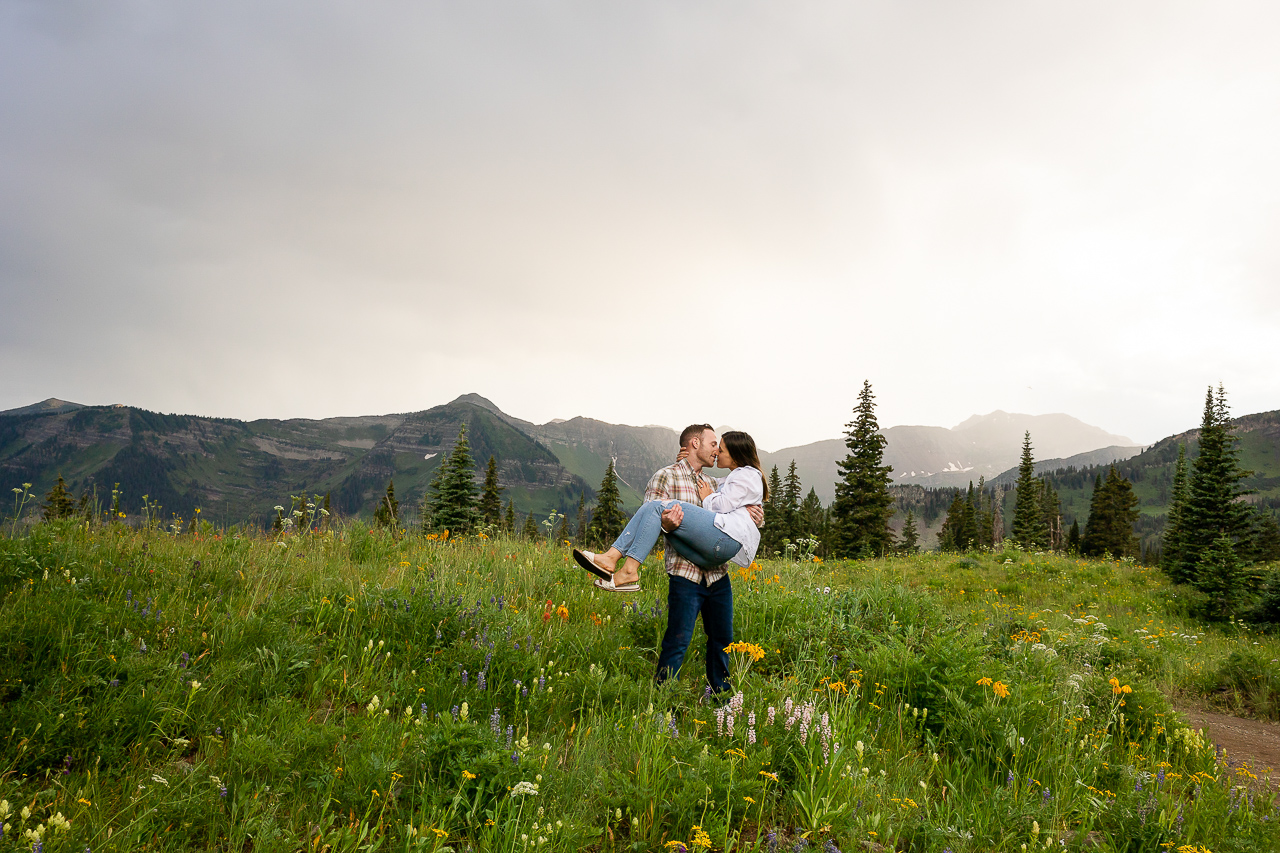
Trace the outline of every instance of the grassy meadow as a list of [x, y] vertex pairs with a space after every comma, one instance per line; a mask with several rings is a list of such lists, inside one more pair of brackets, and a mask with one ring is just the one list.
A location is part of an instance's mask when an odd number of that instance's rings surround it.
[[1042, 851], [1280, 851], [1280, 808], [1260, 769], [1221, 752], [1180, 721], [1171, 701], [1202, 697], [1256, 716], [1280, 717], [1279, 641], [1235, 624], [1207, 628], [1193, 620], [1186, 590], [1170, 587], [1157, 571], [1126, 563], [1007, 551], [835, 563], [767, 561], [735, 573], [735, 697], [705, 696], [700, 627], [679, 679], [655, 688], [651, 676], [665, 622], [666, 578], [651, 558], [637, 595], [595, 591], [562, 543], [387, 536], [356, 523], [329, 533], [303, 536], [183, 535], [68, 522], [41, 524], [0, 546], [0, 851], [273, 850], [504, 851], [791, 850]]

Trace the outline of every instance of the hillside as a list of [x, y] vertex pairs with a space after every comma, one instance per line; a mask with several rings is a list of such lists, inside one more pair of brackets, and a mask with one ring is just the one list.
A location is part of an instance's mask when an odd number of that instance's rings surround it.
[[[894, 484], [917, 484], [935, 488], [967, 485], [985, 476], [989, 481], [1018, 462], [1024, 433], [1030, 430], [1037, 456], [1048, 458], [1069, 457], [1101, 449], [1119, 459], [1138, 453], [1141, 448], [1128, 438], [1112, 434], [1064, 414], [1034, 415], [1012, 414], [997, 410], [985, 416], [975, 415], [953, 428], [927, 426], [895, 426], [880, 431], [887, 438], [884, 461], [893, 467]], [[837, 464], [847, 453], [843, 439], [833, 439], [762, 454], [762, 465], [777, 465], [782, 472], [794, 457], [800, 477], [807, 486], [814, 486], [824, 505], [834, 499], [834, 485], [838, 476]]]
[[[345, 514], [367, 513], [392, 477], [404, 512], [414, 513], [444, 455], [450, 453], [460, 424], [466, 422], [479, 479], [490, 454], [498, 460], [501, 486], [519, 511], [576, 513], [577, 498], [585, 492], [590, 502], [610, 460], [614, 461], [625, 509], [635, 510], [651, 473], [676, 458], [678, 433], [665, 427], [617, 425], [581, 416], [538, 425], [512, 416], [481, 395], [466, 394], [447, 404], [418, 412], [338, 418], [245, 421], [182, 415], [162, 415], [127, 406], [86, 406], [54, 399], [0, 414], [0, 487], [30, 482], [42, 496], [61, 472], [75, 493], [96, 487], [103, 500], [119, 482], [127, 511], [136, 511], [144, 494], [171, 513], [187, 517], [199, 506], [205, 518], [230, 523], [245, 520], [264, 522], [293, 494], [331, 493], [335, 509]], [[1023, 430], [1031, 428], [1035, 444], [1079, 466], [1102, 459], [1073, 455], [1086, 451], [1116, 459], [1138, 449], [1120, 446], [1129, 441], [1064, 415], [1028, 416], [998, 412], [970, 418], [955, 428], [904, 426], [886, 428], [886, 461], [893, 466], [896, 485], [964, 485], [984, 474], [993, 477], [1017, 461]], [[766, 469], [776, 464], [783, 473], [793, 458], [806, 491], [812, 486], [825, 504], [833, 500], [838, 461], [847, 453], [841, 438], [761, 454]]]
[[[1132, 482], [1141, 514], [1137, 527], [1145, 548], [1150, 548], [1158, 542], [1169, 500], [1179, 445], [1186, 444], [1188, 463], [1197, 455], [1199, 430], [1195, 429], [1165, 438], [1138, 454], [1115, 463], [1118, 472]], [[1239, 443], [1241, 465], [1252, 474], [1243, 481], [1243, 486], [1252, 492], [1245, 500], [1273, 511], [1280, 509], [1280, 410], [1234, 418], [1234, 433]], [[1044, 473], [1061, 497], [1065, 526], [1076, 520], [1083, 526], [1087, 518], [1095, 477], [1105, 475], [1110, 463], [1102, 459], [1091, 460], [1085, 455], [1073, 459], [1047, 460], [1036, 464], [1037, 473]], [[993, 479], [993, 484], [1008, 487], [1017, 481], [1017, 471], [1015, 466]], [[1006, 517], [1012, 511], [1013, 490], [1006, 492]]]
[[344, 418], [243, 421], [182, 415], [163, 415], [126, 406], [59, 408], [0, 415], [0, 479], [7, 488], [27, 481], [42, 496], [61, 473], [75, 494], [94, 487], [102, 501], [108, 500], [113, 484], [120, 483], [125, 509], [136, 513], [143, 495], [163, 506], [166, 517], [174, 513], [187, 517], [199, 506], [205, 519], [222, 522], [267, 521], [277, 504], [288, 505], [290, 494], [332, 494], [334, 508], [348, 515], [368, 510], [394, 476], [403, 512], [414, 512], [441, 460], [452, 449], [460, 423], [467, 423], [471, 448], [480, 472], [491, 453], [497, 459], [505, 495], [523, 511], [574, 510], [580, 494], [594, 495], [588, 482], [562, 465], [553, 452], [513, 424], [493, 406], [461, 400], [416, 413]]

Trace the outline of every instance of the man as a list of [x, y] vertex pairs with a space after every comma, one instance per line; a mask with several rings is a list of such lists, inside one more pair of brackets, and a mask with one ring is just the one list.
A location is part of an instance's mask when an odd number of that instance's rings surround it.
[[[728, 689], [728, 657], [724, 649], [733, 642], [732, 585], [725, 565], [705, 569], [683, 558], [670, 546], [665, 551], [665, 565], [669, 577], [668, 620], [657, 665], [656, 679], [660, 684], [678, 672], [692, 638], [695, 624], [700, 613], [707, 638], [706, 655], [706, 673], [712, 692], [719, 693]], [[685, 428], [680, 435], [681, 457], [676, 463], [655, 473], [646, 487], [645, 501], [658, 500], [685, 501], [700, 506], [699, 485], [709, 488], [714, 486], [701, 470], [715, 466], [719, 445], [715, 430], [708, 424], [696, 424]], [[631, 561], [620, 566], [611, 578], [616, 587], [637, 582], [639, 568]], [[678, 503], [662, 512], [662, 527], [668, 533], [680, 526], [684, 512]], [[758, 527], [763, 525], [763, 509], [757, 505], [747, 508]]]

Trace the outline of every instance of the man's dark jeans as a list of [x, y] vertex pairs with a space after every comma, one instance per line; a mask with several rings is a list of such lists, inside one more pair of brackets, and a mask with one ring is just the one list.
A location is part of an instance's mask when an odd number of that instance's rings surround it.
[[707, 636], [706, 671], [708, 682], [714, 694], [728, 689], [728, 656], [723, 649], [733, 642], [733, 601], [731, 581], [727, 575], [708, 587], [675, 575], [669, 575], [668, 621], [657, 666], [656, 680], [660, 683], [675, 675], [679, 671], [692, 638], [697, 617], [701, 612], [704, 630]]

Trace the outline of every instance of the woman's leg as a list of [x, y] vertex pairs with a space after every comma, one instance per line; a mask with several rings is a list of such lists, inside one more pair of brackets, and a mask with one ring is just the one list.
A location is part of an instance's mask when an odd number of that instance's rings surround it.
[[[641, 506], [607, 552], [601, 556], [597, 563], [606, 563], [605, 568], [615, 568], [614, 584], [623, 584], [635, 581], [638, 577], [639, 566], [653, 549], [662, 533], [661, 516], [665, 501], [649, 501]], [[623, 564], [619, 567], [616, 562], [623, 558]]]
[[667, 533], [668, 542], [681, 556], [704, 568], [711, 568], [730, 561], [743, 546], [715, 525], [715, 513], [690, 503], [680, 502], [685, 515], [679, 528]]

